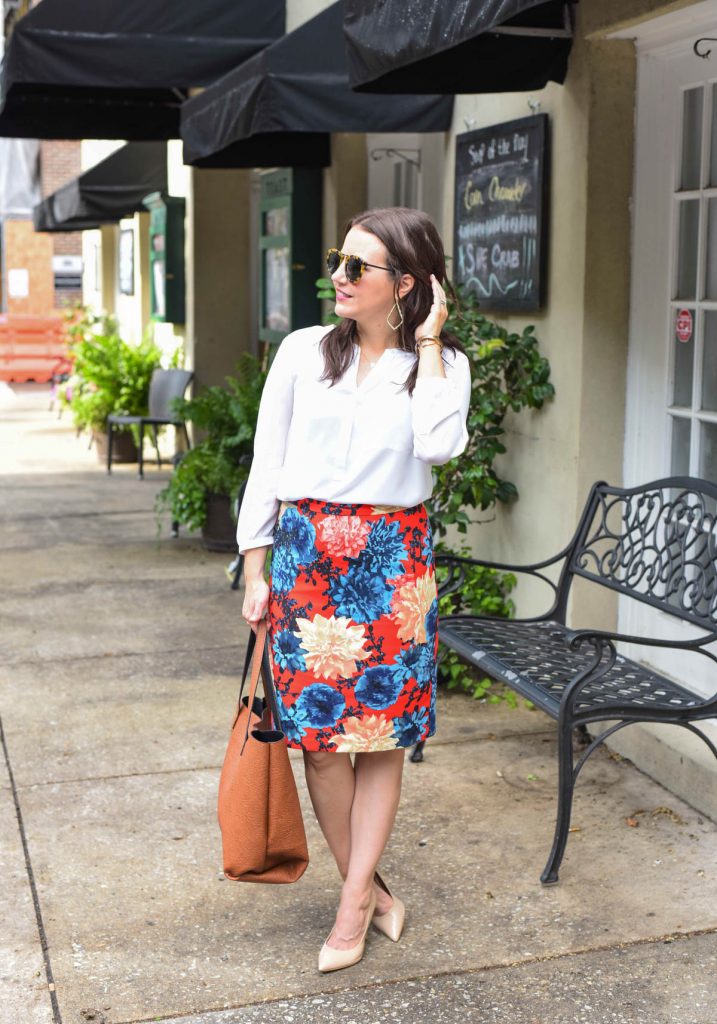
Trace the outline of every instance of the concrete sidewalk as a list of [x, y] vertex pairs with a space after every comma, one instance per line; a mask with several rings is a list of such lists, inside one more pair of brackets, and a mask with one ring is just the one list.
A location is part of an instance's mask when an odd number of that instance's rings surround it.
[[538, 880], [551, 843], [555, 809], [556, 761], [553, 722], [541, 713], [477, 704], [460, 695], [439, 694], [438, 731], [421, 764], [406, 763], [402, 804], [381, 871], [409, 908], [405, 934], [397, 945], [371, 929], [362, 963], [333, 975], [318, 974], [316, 955], [333, 921], [340, 881], [315, 823], [303, 780], [300, 752], [292, 752], [307, 823], [312, 864], [295, 886], [238, 886], [223, 879], [215, 811], [217, 780], [234, 706], [247, 631], [240, 617], [242, 594], [230, 592], [224, 572], [227, 556], [207, 554], [193, 537], [158, 538], [152, 503], [164, 477], [149, 466], [143, 483], [129, 466], [108, 477], [68, 423], [47, 410], [47, 391], [26, 386], [0, 398], [0, 690], [4, 755], [0, 768], [0, 1021], [4, 1024], [117, 1024], [161, 1020], [179, 1024], [443, 1022], [717, 1024], [717, 826], [615, 755], [599, 749], [582, 771], [560, 884], [545, 889]]

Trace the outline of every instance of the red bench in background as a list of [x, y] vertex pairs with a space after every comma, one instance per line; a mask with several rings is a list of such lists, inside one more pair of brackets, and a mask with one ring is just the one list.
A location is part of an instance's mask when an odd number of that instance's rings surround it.
[[50, 383], [55, 374], [68, 367], [68, 357], [67, 340], [64, 321], [60, 316], [34, 316], [14, 314], [0, 315], [0, 381]]

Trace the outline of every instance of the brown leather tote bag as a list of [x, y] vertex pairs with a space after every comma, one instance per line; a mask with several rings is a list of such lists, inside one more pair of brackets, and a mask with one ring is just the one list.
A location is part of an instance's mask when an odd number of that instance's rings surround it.
[[[267, 623], [264, 618], [250, 634], [238, 706], [220, 777], [218, 799], [218, 816], [222, 839], [224, 873], [230, 880], [271, 883], [290, 883], [301, 877], [308, 864], [308, 849], [299, 798], [283, 732], [278, 727], [280, 723], [266, 643]], [[252, 649], [253, 655], [248, 696], [242, 696]], [[256, 691], [260, 672], [263, 679], [265, 698], [256, 697]]]

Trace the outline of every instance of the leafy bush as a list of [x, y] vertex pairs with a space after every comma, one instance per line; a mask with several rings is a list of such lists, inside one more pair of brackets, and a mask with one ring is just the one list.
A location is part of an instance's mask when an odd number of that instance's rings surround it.
[[147, 414], [149, 386], [153, 371], [160, 365], [161, 351], [148, 337], [139, 345], [131, 345], [120, 338], [116, 319], [105, 315], [96, 315], [84, 307], [76, 307], [67, 318], [67, 330], [73, 369], [70, 379], [61, 392], [61, 401], [70, 408], [77, 428], [104, 431], [109, 414], [132, 415]]
[[445, 536], [448, 526], [454, 524], [460, 533], [465, 533], [469, 524], [478, 521], [469, 514], [475, 509], [485, 511], [499, 502], [508, 502], [519, 494], [515, 484], [501, 477], [495, 466], [495, 458], [507, 451], [503, 442], [505, 416], [510, 411], [517, 413], [527, 408], [539, 409], [554, 393], [548, 360], [540, 355], [533, 325], [526, 326], [521, 334], [511, 333], [480, 312], [476, 297], [458, 290], [460, 305], [449, 299], [449, 328], [463, 344], [472, 367], [473, 385], [467, 425], [469, 437], [468, 446], [460, 457], [434, 469], [434, 487], [429, 506], [438, 536]]
[[181, 398], [174, 401], [173, 406], [178, 415], [191, 422], [204, 436], [203, 440], [183, 456], [166, 486], [157, 496], [156, 510], [159, 519], [168, 510], [173, 518], [193, 530], [200, 529], [206, 523], [208, 498], [212, 495], [224, 495], [234, 499], [241, 484], [247, 479], [253, 455], [253, 446], [261, 394], [266, 376], [261, 367], [261, 361], [249, 353], [243, 353], [238, 360], [236, 377], [225, 377], [226, 387], [210, 386], [192, 399]]
[[[460, 586], [451, 592], [438, 598], [439, 624], [441, 616], [461, 613], [509, 618], [515, 613], [515, 607], [510, 595], [517, 583], [515, 575], [476, 565], [463, 564], [464, 578]], [[450, 689], [459, 689], [469, 693], [475, 699], [485, 698], [493, 704], [504, 700], [516, 707], [517, 701], [513, 692], [508, 690], [500, 696], [490, 692], [493, 682], [476, 668], [466, 663], [453, 650], [445, 650], [439, 669], [439, 679]], [[468, 544], [462, 544], [458, 548], [450, 547], [440, 540], [434, 543], [434, 554], [450, 554], [471, 557], [472, 553]], [[449, 579], [449, 566], [436, 564], [436, 578], [439, 588]]]

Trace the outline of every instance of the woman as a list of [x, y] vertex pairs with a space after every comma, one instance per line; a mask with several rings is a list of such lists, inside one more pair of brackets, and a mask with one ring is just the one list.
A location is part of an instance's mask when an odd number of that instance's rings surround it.
[[[245, 555], [245, 595], [242, 614], [253, 630], [267, 614], [272, 669], [288, 744], [303, 751], [307, 784], [317, 819], [344, 880], [335, 924], [318, 956], [321, 972], [347, 967], [361, 959], [370, 922], [395, 941], [403, 928], [404, 906], [375, 871], [394, 822], [400, 794], [405, 748], [435, 733], [437, 601], [431, 530], [424, 502], [432, 492], [432, 465], [442, 465], [465, 450], [471, 381], [468, 359], [456, 339], [446, 332], [445, 259], [439, 232], [424, 213], [404, 207], [365, 211], [350, 221], [341, 249], [327, 252], [340, 322], [334, 329], [318, 326], [292, 332], [281, 342], [268, 373], [260, 403], [252, 466], [237, 524], [238, 550]], [[273, 543], [269, 584], [264, 579], [265, 555]]]

